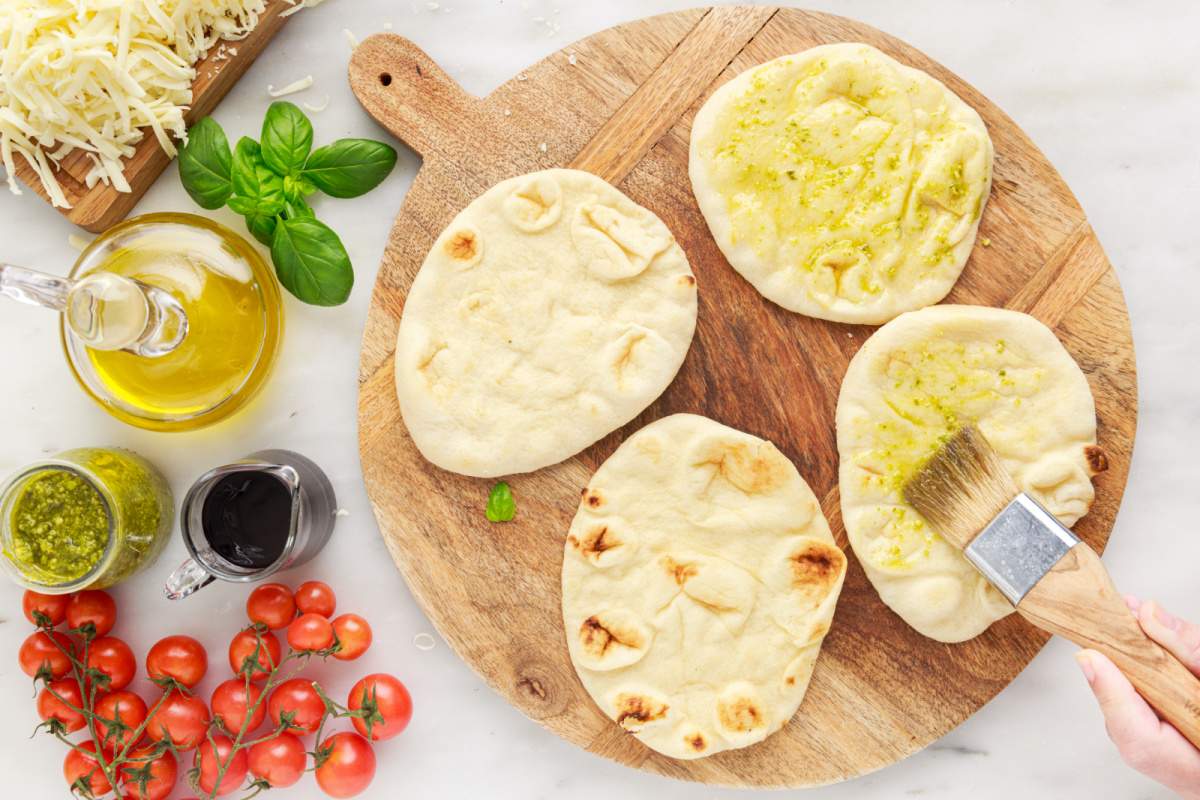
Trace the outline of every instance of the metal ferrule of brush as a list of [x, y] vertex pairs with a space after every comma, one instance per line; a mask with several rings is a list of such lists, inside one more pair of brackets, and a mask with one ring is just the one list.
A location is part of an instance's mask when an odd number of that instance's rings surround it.
[[1080, 540], [1043, 507], [1025, 493], [1019, 493], [998, 516], [971, 541], [964, 551], [966, 558], [997, 587], [1015, 607], [1027, 593]]

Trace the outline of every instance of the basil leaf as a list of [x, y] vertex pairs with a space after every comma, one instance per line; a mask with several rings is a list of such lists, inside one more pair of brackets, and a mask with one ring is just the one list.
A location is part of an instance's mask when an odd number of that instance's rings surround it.
[[274, 233], [278, 223], [279, 217], [275, 215], [250, 214], [245, 216], [245, 220], [248, 231], [263, 245], [269, 247], [273, 246]]
[[341, 139], [329, 145], [317, 149], [309, 156], [301, 175], [330, 197], [349, 198], [364, 194], [378, 185], [390, 174], [398, 158], [395, 149], [381, 142], [363, 139]]
[[281, 284], [300, 300], [309, 304], [327, 306], [340, 305], [349, 297], [353, 284], [353, 272], [349, 257], [336, 233], [314, 218], [280, 219], [275, 227], [271, 253]]
[[252, 213], [264, 216], [274, 216], [283, 210], [285, 201], [283, 179], [266, 166], [262, 158], [261, 149], [257, 143], [244, 136], [238, 143], [233, 156], [232, 183], [234, 195], [244, 199], [240, 201], [230, 198], [231, 208], [247, 217]]
[[506, 522], [512, 520], [515, 515], [516, 505], [509, 485], [502, 481], [495, 484], [490, 491], [485, 511], [487, 519], [492, 522]]
[[204, 117], [188, 129], [188, 142], [179, 153], [179, 169], [181, 181], [188, 194], [202, 209], [214, 210], [224, 205], [232, 192], [231, 178], [232, 156], [226, 135], [220, 125], [210, 117]]
[[315, 213], [303, 198], [298, 198], [286, 202], [285, 211], [289, 218], [315, 218]]
[[311, 182], [302, 176], [295, 176], [288, 175], [283, 178], [283, 183], [285, 199], [290, 202], [300, 199], [315, 192], [316, 188]]
[[264, 119], [261, 135], [262, 156], [267, 166], [281, 176], [298, 173], [304, 166], [312, 148], [313, 138], [313, 128], [307, 116], [294, 104], [284, 101], [276, 101], [269, 106]]

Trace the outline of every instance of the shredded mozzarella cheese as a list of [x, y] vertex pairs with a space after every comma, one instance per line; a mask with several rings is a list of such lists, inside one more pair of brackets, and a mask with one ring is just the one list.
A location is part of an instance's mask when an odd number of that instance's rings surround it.
[[287, 84], [277, 90], [272, 84], [268, 84], [267, 90], [269, 95], [273, 98], [278, 98], [303, 91], [311, 87], [314, 82], [313, 77], [310, 75]]
[[[120, 191], [131, 191], [122, 173], [122, 159], [130, 157], [147, 127], [167, 154], [177, 154], [172, 138], [187, 141], [183, 116], [192, 99], [193, 66], [219, 41], [243, 39], [255, 26], [268, 0], [3, 0], [0, 4], [0, 155], [12, 193], [21, 194], [16, 182], [16, 155], [28, 161], [55, 206], [70, 207], [54, 173], [63, 159], [77, 149], [86, 152], [93, 165], [84, 182], [90, 187], [99, 182], [110, 183]], [[298, 0], [296, 10], [317, 4], [311, 0]]]

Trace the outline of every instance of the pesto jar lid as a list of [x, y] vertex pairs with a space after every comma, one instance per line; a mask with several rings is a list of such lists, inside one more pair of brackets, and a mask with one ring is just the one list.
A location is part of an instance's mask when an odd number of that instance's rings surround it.
[[146, 565], [158, 554], [169, 534], [173, 515], [172, 497], [164, 479], [148, 462], [128, 451], [105, 448], [83, 448], [64, 452], [26, 467], [7, 481], [0, 491], [0, 563], [13, 582], [36, 591], [54, 594], [110, 586]]

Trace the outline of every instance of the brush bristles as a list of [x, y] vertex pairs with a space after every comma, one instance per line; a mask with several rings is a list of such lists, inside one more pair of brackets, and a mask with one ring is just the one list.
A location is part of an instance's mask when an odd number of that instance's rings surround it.
[[964, 548], [1020, 493], [994, 451], [980, 432], [971, 424], [957, 431], [931, 459], [903, 487], [903, 498], [920, 513], [945, 540], [959, 548]]

